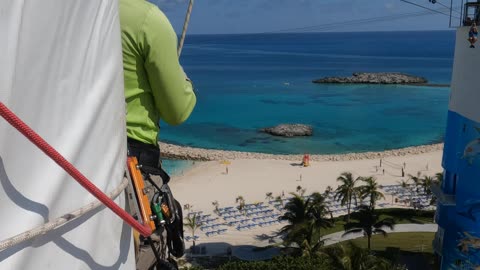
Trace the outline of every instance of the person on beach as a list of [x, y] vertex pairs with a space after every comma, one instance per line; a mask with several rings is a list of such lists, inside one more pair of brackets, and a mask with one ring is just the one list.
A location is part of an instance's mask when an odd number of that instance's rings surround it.
[[[119, 9], [123, 55], [124, 87], [126, 106], [126, 126], [128, 155], [137, 157], [144, 173], [151, 175], [160, 175], [162, 181], [156, 185], [166, 184], [162, 188], [164, 193], [175, 201], [167, 185], [169, 177], [161, 167], [160, 152], [158, 145], [159, 124], [160, 118], [170, 125], [177, 125], [182, 123], [189, 117], [195, 106], [196, 100], [192, 84], [184, 72], [179, 62], [177, 52], [177, 36], [166, 16], [154, 5], [144, 0], [119, 0]], [[160, 256], [163, 261], [166, 257], [166, 246], [171, 247], [170, 240], [165, 240], [165, 231], [157, 232], [160, 237], [159, 244]], [[171, 254], [183, 254], [183, 239], [175, 239], [173, 251], [169, 250]], [[170, 206], [175, 214], [175, 202]], [[137, 245], [139, 238], [134, 238]], [[148, 194], [151, 199], [152, 194]]]
[[474, 45], [478, 39], [478, 30], [475, 22], [473, 22], [471, 27], [470, 28], [468, 35], [468, 41], [471, 43], [470, 48], [475, 48], [475, 45]]

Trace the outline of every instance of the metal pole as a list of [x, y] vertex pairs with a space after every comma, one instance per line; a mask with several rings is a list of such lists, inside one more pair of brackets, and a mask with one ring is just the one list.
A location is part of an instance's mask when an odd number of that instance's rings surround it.
[[180, 57], [182, 50], [187, 30], [190, 17], [192, 10], [194, 0], [190, 0], [186, 15], [184, 24], [181, 37], [179, 43], [178, 49], [177, 51], [178, 57]]
[[460, 23], [460, 27], [463, 26], [463, 18], [464, 10], [466, 13], [466, 6], [464, 6], [464, 1], [462, 0], [461, 5], [461, 10]]
[[452, 14], [453, 4], [453, 0], [451, 0], [450, 11], [449, 26], [450, 29], [452, 27], [451, 23], [452, 19]]

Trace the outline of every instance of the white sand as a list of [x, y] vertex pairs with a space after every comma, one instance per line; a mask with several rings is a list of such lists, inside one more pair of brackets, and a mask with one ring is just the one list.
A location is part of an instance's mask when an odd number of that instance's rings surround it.
[[[433, 175], [443, 170], [441, 166], [442, 150], [437, 150], [432, 152], [414, 155], [385, 157], [382, 168], [376, 172], [375, 166], [379, 166], [379, 159], [354, 160], [348, 161], [313, 161], [308, 168], [299, 166], [300, 160], [296, 162], [284, 160], [265, 160], [245, 159], [231, 160], [226, 175], [226, 166], [217, 161], [201, 162], [181, 176], [173, 178], [170, 183], [175, 196], [183, 204], [193, 205], [193, 211], [204, 211], [204, 213], [212, 213], [213, 209], [212, 202], [218, 200], [220, 207], [235, 206], [235, 198], [240, 195], [244, 197], [247, 203], [264, 202], [266, 192], [273, 192], [274, 198], [284, 192], [287, 197], [289, 192], [294, 192], [299, 185], [307, 189], [306, 195], [316, 191], [323, 192], [327, 186], [337, 187], [336, 179], [343, 171], [350, 171], [356, 176], [375, 176], [380, 185], [396, 184], [403, 179], [408, 179], [408, 174], [416, 175], [419, 171], [424, 175]], [[209, 242], [223, 242], [235, 245], [267, 245], [266, 241], [255, 240], [254, 236], [262, 234], [269, 234], [281, 227], [281, 225], [278, 225], [240, 232], [231, 227], [225, 235], [206, 237], [199, 229], [197, 233], [200, 237], [198, 244]], [[405, 177], [401, 177], [401, 167], [406, 162]], [[386, 200], [391, 202], [390, 195]], [[391, 167], [391, 163], [398, 164]], [[188, 228], [185, 235], [189, 235]]]

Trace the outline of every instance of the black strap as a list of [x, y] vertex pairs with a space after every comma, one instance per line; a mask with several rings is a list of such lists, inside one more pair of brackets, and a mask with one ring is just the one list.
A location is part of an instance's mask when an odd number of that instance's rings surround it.
[[142, 172], [153, 175], [157, 175], [162, 178], [163, 184], [167, 184], [170, 180], [170, 176], [165, 172], [161, 166], [160, 157], [160, 150], [157, 146], [140, 142], [130, 138], [128, 138], [127, 141], [128, 151], [128, 155], [136, 157], [141, 168], [140, 168]]

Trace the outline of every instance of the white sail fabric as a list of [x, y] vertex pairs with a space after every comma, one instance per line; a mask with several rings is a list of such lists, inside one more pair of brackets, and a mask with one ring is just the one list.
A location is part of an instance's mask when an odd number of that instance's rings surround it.
[[[125, 113], [120, 30], [117, 0], [1, 0], [0, 5], [0, 31], [2, 38], [0, 45], [0, 100], [53, 146], [104, 192], [109, 192], [119, 185], [123, 178], [126, 154]], [[0, 118], [0, 241], [43, 224], [96, 200], [64, 171], [5, 121]], [[122, 222], [110, 209], [103, 207], [48, 233], [34, 240], [0, 251], [0, 269], [135, 269], [131, 228]], [[122, 206], [126, 205], [123, 194], [115, 202]]]

